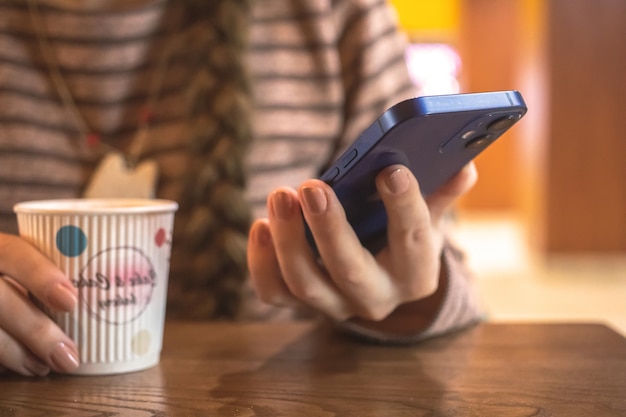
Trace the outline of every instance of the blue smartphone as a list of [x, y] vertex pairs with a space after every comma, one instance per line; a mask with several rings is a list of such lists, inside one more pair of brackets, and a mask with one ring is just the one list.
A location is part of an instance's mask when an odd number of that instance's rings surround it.
[[[408, 167], [419, 181], [422, 193], [425, 197], [431, 194], [523, 117], [527, 110], [523, 97], [517, 90], [416, 97], [400, 102], [388, 109], [363, 132], [357, 139], [320, 177], [333, 188], [344, 208], [348, 219], [364, 247], [375, 254], [386, 245], [387, 214], [375, 188], [375, 177], [384, 168], [393, 164], [402, 164]], [[314, 240], [307, 227], [307, 237], [315, 250]]]

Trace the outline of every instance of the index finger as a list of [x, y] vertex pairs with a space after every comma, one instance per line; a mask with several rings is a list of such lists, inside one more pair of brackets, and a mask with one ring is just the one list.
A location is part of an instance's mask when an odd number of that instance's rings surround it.
[[380, 316], [387, 312], [387, 306], [380, 300], [386, 300], [392, 292], [389, 280], [385, 278], [385, 274], [380, 268], [372, 254], [363, 247], [352, 227], [347, 220], [344, 209], [331, 187], [327, 184], [319, 180], [309, 180], [304, 182], [298, 190], [298, 195], [302, 205], [304, 215], [314, 237], [324, 267], [328, 272], [331, 279], [341, 291], [344, 297], [354, 306], [358, 308], [358, 314], [372, 318]]
[[51, 261], [35, 248], [25, 241], [17, 236], [0, 234], [0, 273], [9, 276], [31, 293], [47, 307], [60, 311], [69, 311], [73, 309], [77, 301], [77, 291], [63, 272]]

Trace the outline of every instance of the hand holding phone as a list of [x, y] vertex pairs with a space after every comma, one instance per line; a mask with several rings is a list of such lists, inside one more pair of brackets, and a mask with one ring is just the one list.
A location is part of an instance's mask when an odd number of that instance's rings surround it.
[[[422, 194], [426, 197], [431, 194], [523, 117], [527, 109], [521, 94], [516, 91], [491, 92], [418, 97], [401, 102], [390, 108], [369, 126], [361, 135], [330, 167], [320, 178], [333, 188], [345, 210], [347, 218], [365, 248], [375, 254], [386, 245], [387, 213], [376, 191], [375, 176], [388, 165], [399, 164], [407, 166], [418, 180]], [[314, 239], [307, 228], [308, 240], [315, 249]]]

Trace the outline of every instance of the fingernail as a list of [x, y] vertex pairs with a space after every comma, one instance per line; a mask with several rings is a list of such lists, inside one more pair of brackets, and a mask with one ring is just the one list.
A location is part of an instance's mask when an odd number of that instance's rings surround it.
[[323, 190], [317, 187], [306, 187], [302, 190], [304, 198], [304, 202], [309, 212], [315, 214], [321, 214], [325, 212], [327, 207], [327, 201], [326, 196]]
[[287, 193], [283, 191], [278, 191], [274, 193], [272, 200], [272, 204], [274, 213], [278, 218], [282, 219], [286, 219], [290, 218], [293, 210], [293, 204], [292, 197]]
[[255, 240], [258, 244], [262, 246], [266, 246], [270, 244], [271, 240], [271, 236], [269, 231], [265, 225], [259, 225], [255, 230]]
[[79, 361], [78, 356], [74, 349], [70, 348], [66, 343], [60, 342], [55, 348], [52, 353], [50, 358], [54, 369], [61, 372], [70, 372], [76, 369], [79, 365]]
[[391, 192], [395, 194], [399, 194], [404, 192], [408, 189], [409, 183], [409, 179], [408, 174], [405, 169], [399, 168], [391, 172], [388, 176], [386, 181], [389, 188]]
[[50, 371], [50, 367], [36, 359], [32, 358], [27, 358], [24, 364], [26, 370], [33, 375], [42, 376], [46, 376]]
[[61, 283], [59, 283], [50, 289], [47, 295], [47, 299], [50, 306], [57, 310], [64, 311], [72, 311], [77, 301], [77, 297], [75, 293]]

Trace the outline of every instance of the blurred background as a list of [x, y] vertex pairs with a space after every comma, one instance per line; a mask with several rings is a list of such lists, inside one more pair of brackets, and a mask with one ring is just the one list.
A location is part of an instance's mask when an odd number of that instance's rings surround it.
[[437, 94], [517, 89], [523, 93], [529, 109], [525, 118], [476, 160], [480, 178], [477, 185], [458, 206], [459, 227], [457, 239], [466, 251], [492, 320], [592, 321], [605, 323], [626, 335], [626, 113], [626, 0], [390, 0], [397, 10], [399, 20], [410, 41], [407, 56], [412, 77], [422, 94]]

